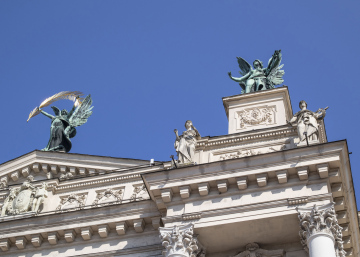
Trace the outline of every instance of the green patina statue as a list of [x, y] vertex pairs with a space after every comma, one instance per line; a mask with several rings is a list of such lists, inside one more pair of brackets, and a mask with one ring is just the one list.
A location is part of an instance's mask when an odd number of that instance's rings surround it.
[[[82, 125], [87, 122], [87, 119], [91, 116], [92, 112], [92, 99], [89, 94], [85, 99], [79, 97], [79, 95], [72, 92], [64, 91], [66, 92], [61, 92], [46, 100], [47, 102], [44, 104], [45, 101], [30, 114], [29, 119], [34, 116], [40, 113], [51, 119], [50, 138], [46, 147], [41, 151], [59, 151], [68, 152], [71, 150], [72, 144], [70, 138], [73, 138], [76, 134], [76, 127]], [[54, 106], [51, 107], [56, 115], [54, 116], [47, 113], [39, 108], [46, 106], [55, 101], [62, 99], [73, 99], [75, 102], [73, 108], [69, 113], [66, 109], [61, 110]]]
[[231, 72], [228, 72], [229, 77], [233, 80], [239, 83], [242, 89], [241, 93], [245, 93], [254, 92], [262, 90], [271, 89], [285, 81], [281, 78], [284, 74], [284, 70], [279, 70], [284, 66], [280, 64], [282, 55], [281, 54], [281, 50], [276, 50], [272, 57], [269, 60], [267, 68], [263, 68], [263, 64], [260, 60], [256, 60], [253, 62], [254, 70], [250, 64], [241, 57], [237, 57], [238, 62], [240, 69], [239, 73], [243, 76], [239, 78], [231, 77]]

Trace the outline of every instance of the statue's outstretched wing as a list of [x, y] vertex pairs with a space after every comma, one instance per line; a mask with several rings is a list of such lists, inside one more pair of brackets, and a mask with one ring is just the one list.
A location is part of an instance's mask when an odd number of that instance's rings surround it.
[[238, 62], [240, 70], [239, 73], [243, 76], [250, 72], [252, 69], [251, 65], [245, 60], [243, 58], [239, 57], [237, 57]]
[[92, 104], [92, 99], [90, 95], [88, 95], [83, 101], [74, 111], [69, 119], [69, 122], [70, 126], [75, 127], [82, 125], [87, 122], [87, 119], [91, 116], [93, 107]]
[[269, 59], [268, 66], [265, 71], [265, 73], [267, 81], [267, 86], [270, 88], [274, 88], [274, 86], [283, 83], [284, 80], [282, 78], [285, 73], [281, 68], [285, 65], [280, 65], [282, 57], [281, 50], [277, 50], [279, 51], [275, 51], [274, 55]]

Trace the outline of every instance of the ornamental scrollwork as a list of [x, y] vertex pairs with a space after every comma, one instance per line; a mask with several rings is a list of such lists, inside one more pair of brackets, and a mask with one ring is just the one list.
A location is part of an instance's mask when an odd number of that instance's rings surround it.
[[61, 199], [60, 203], [56, 209], [56, 211], [61, 212], [71, 209], [78, 210], [82, 209], [85, 205], [86, 195], [84, 194], [72, 194], [68, 196]]
[[308, 251], [307, 241], [309, 237], [313, 235], [321, 232], [326, 233], [333, 236], [335, 241], [335, 248], [337, 257], [345, 257], [346, 253], [343, 248], [342, 233], [342, 229], [337, 220], [333, 202], [326, 209], [320, 210], [317, 205], [313, 206], [310, 212], [302, 212], [297, 208], [298, 213], [298, 217], [300, 221], [300, 230], [299, 234], [301, 239], [301, 242], [305, 250]]
[[160, 238], [162, 242], [162, 246], [166, 249], [163, 252], [163, 256], [168, 257], [168, 256], [189, 257], [196, 257], [196, 252], [199, 248], [198, 246], [198, 242], [196, 238], [193, 234], [193, 230], [194, 224], [189, 224], [184, 226], [178, 226], [176, 225], [172, 228], [164, 228], [160, 227], [159, 230], [160, 234]]
[[145, 185], [141, 184], [143, 185], [134, 185], [134, 189], [130, 199], [130, 201], [136, 201], [145, 200], [150, 198], [146, 188]]
[[275, 124], [275, 108], [273, 107], [262, 107], [258, 108], [246, 109], [237, 113], [239, 119], [239, 123], [240, 129], [244, 129], [248, 126], [253, 126], [267, 124], [265, 125], [271, 124]]
[[104, 191], [97, 192], [97, 194], [96, 198], [93, 203], [93, 205], [108, 205], [112, 204], [121, 203], [122, 201], [123, 192], [124, 190], [123, 189], [117, 190], [111, 189], [109, 188]]

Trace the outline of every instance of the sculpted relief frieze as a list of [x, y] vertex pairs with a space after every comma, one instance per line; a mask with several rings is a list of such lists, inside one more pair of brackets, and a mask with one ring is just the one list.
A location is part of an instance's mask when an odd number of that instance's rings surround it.
[[262, 107], [248, 108], [241, 111], [237, 112], [235, 117], [237, 120], [237, 129], [240, 130], [245, 129], [249, 127], [263, 125], [267, 125], [276, 124], [275, 115], [276, 110], [275, 106], [264, 106]]
[[93, 203], [93, 205], [101, 205], [101, 206], [105, 205], [109, 205], [114, 204], [121, 203], [122, 201], [124, 190], [125, 189], [106, 188], [108, 189], [97, 191], [96, 190], [97, 195]]
[[87, 196], [86, 193], [81, 193], [83, 194], [72, 194], [67, 196], [61, 197], [60, 203], [56, 209], [56, 211], [61, 212], [62, 212], [73, 209], [78, 210], [82, 209], [85, 205], [85, 201]]
[[259, 155], [257, 154], [269, 153], [284, 150], [286, 149], [286, 144], [282, 144], [284, 145], [268, 147], [259, 149], [242, 149], [235, 152], [221, 154], [219, 157], [219, 160], [222, 160], [235, 159], [250, 156]]
[[12, 188], [9, 194], [5, 200], [1, 212], [1, 216], [14, 215], [30, 212], [39, 213], [41, 205], [48, 196], [47, 187], [46, 183], [42, 183], [40, 187], [34, 186], [31, 182], [33, 181], [33, 177], [30, 175], [24, 183], [18, 188]]
[[150, 199], [150, 197], [146, 189], [145, 185], [141, 184], [139, 185], [133, 185], [134, 187], [133, 192], [131, 196], [130, 201], [137, 201]]
[[246, 245], [246, 250], [232, 257], [281, 257], [285, 256], [285, 254], [284, 250], [281, 249], [277, 250], [267, 250], [261, 249], [259, 245], [256, 243], [251, 243]]

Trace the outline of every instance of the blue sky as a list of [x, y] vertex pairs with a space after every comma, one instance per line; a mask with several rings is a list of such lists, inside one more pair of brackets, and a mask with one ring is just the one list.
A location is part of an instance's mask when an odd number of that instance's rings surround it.
[[[360, 1], [304, 1], [126, 1], [0, 1], [0, 76], [1, 140], [0, 163], [46, 146], [49, 135], [50, 120], [43, 116], [37, 116], [26, 123], [29, 112], [46, 98], [60, 91], [77, 90], [93, 96], [95, 109], [87, 124], [78, 128], [71, 152], [76, 153], [165, 161], [174, 153], [174, 127], [182, 132], [185, 120], [191, 119], [203, 137], [227, 134], [227, 121], [221, 98], [240, 93], [240, 87], [226, 76], [228, 71], [237, 74], [238, 68], [235, 56], [240, 56], [251, 62], [255, 59], [261, 59], [266, 63], [275, 49], [282, 49], [285, 74], [284, 83], [289, 89], [294, 111], [298, 110], [298, 102], [303, 99], [308, 102], [308, 108], [314, 111], [321, 107], [330, 106], [325, 119], [328, 141], [348, 139], [354, 181], [358, 198], [360, 194], [359, 124], [357, 114], [359, 110], [359, 49]], [[61, 108], [71, 108], [71, 101], [63, 101], [55, 104]]]

